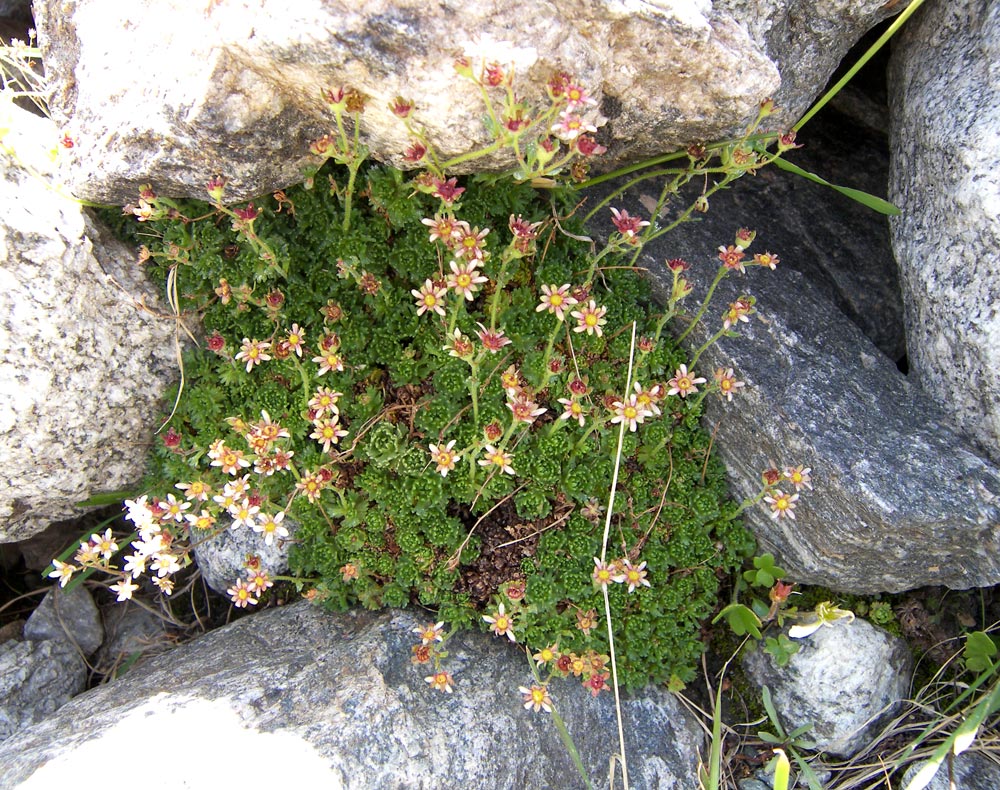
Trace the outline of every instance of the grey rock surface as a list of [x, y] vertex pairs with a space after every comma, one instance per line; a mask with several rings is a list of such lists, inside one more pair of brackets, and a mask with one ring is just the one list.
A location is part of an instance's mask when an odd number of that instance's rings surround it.
[[1000, 461], [1000, 272], [995, 251], [1000, 247], [1000, 6], [986, 0], [964, 0], [929, 4], [913, 17], [894, 46], [890, 70], [892, 171], [889, 196], [904, 212], [892, 222], [892, 239], [902, 278], [911, 373], [915, 379], [994, 460]]
[[[761, 551], [772, 551], [793, 580], [856, 593], [894, 592], [933, 584], [959, 589], [997, 584], [1000, 574], [1000, 469], [965, 443], [944, 412], [904, 376], [791, 262], [784, 259], [774, 272], [756, 267], [722, 280], [705, 320], [689, 335], [688, 346], [695, 349], [721, 326], [721, 314], [744, 293], [756, 297], [757, 314], [739, 325], [738, 336], [721, 340], [704, 352], [695, 372], [710, 377], [716, 368], [732, 368], [747, 385], [730, 404], [715, 395], [707, 399], [705, 420], [738, 498], [752, 497], [760, 490], [761, 472], [771, 467], [804, 466], [812, 469], [814, 490], [801, 492], [794, 519], [773, 520], [764, 504], [744, 511], [747, 524], [758, 538]], [[730, 234], [688, 250], [675, 241], [684, 229], [663, 236], [644, 249], [644, 263], [661, 292], [667, 282], [664, 261], [684, 254], [693, 266], [687, 273], [696, 286], [688, 309], [693, 313], [718, 267], [717, 246], [731, 243], [738, 226], [752, 224], [753, 217], [734, 217]], [[641, 214], [644, 206], [632, 193], [616, 205]], [[750, 252], [772, 249], [769, 237], [759, 236]]]
[[56, 86], [50, 107], [61, 125], [78, 142], [66, 173], [76, 195], [120, 204], [135, 199], [139, 185], [150, 180], [160, 194], [204, 196], [204, 184], [216, 172], [229, 178], [228, 200], [248, 199], [300, 180], [309, 142], [328, 132], [331, 122], [319, 96], [320, 88], [354, 87], [371, 97], [363, 122], [364, 140], [376, 157], [398, 162], [411, 140], [386, 106], [399, 95], [413, 101], [427, 137], [448, 158], [484, 144], [478, 88], [455, 77], [454, 57], [468, 55], [479, 70], [484, 61], [512, 65], [523, 79], [517, 92], [533, 107], [545, 98], [544, 84], [555, 71], [569, 71], [601, 101], [609, 163], [650, 156], [695, 141], [727, 138], [751, 121], [761, 100], [774, 95], [785, 111], [774, 123], [787, 128], [818, 94], [835, 66], [861, 34], [891, 13], [881, 0], [769, 2], [550, 0], [525, 13], [519, 2], [436, 4], [405, 0], [288, 5], [270, 0], [250, 8], [226, 2], [201, 5], [181, 1], [121, 4], [44, 0], [35, 11], [47, 69]]
[[[163, 392], [176, 375], [173, 319], [149, 312], [161, 309], [134, 260], [134, 253], [102, 236], [79, 203], [60, 193], [50, 174], [49, 148], [59, 138], [52, 122], [14, 108], [19, 123], [6, 141], [15, 147], [22, 165], [0, 152], [0, 302], [0, 543], [21, 540], [43, 529], [49, 522], [81, 513], [75, 504], [98, 492], [126, 488], [140, 480]], [[22, 163], [32, 166], [42, 177], [31, 176]]]
[[122, 604], [114, 603], [102, 607], [101, 613], [107, 636], [92, 661], [96, 671], [103, 674], [114, 674], [127, 665], [130, 670], [138, 666], [138, 660], [143, 660], [163, 652], [175, 645], [167, 629], [163, 618], [133, 601]]
[[[753, 251], [769, 250], [780, 256], [782, 264], [801, 272], [890, 359], [896, 362], [906, 356], [902, 298], [886, 217], [837, 192], [775, 167], [767, 167], [712, 196], [709, 212], [671, 231], [660, 246], [664, 253], [694, 262], [709, 259], [720, 244], [732, 244], [736, 229], [746, 226], [756, 231], [761, 240]], [[885, 197], [888, 179], [888, 136], [829, 106], [814, 118], [796, 138], [803, 147], [785, 154], [785, 159], [834, 183]], [[659, 188], [653, 181], [635, 189], [646, 220], [655, 206]], [[668, 207], [662, 222], [672, 219], [683, 200]], [[696, 185], [698, 189], [683, 196], [692, 202], [700, 192], [701, 184]]]
[[35, 641], [50, 639], [63, 641], [79, 649], [81, 653], [88, 656], [97, 651], [104, 639], [104, 629], [100, 614], [88, 590], [81, 584], [68, 593], [56, 586], [51, 589], [28, 619], [24, 628], [24, 639]]
[[[943, 763], [934, 777], [926, 787], [926, 790], [996, 790], [1000, 785], [1000, 766], [989, 754], [978, 752], [973, 748]], [[926, 763], [920, 762], [909, 767], [903, 776], [903, 787], [912, 780]], [[949, 783], [954, 779], [954, 784]]]
[[[267, 759], [253, 762], [253, 778], [264, 785], [286, 781], [293, 765], [297, 786], [352, 788], [403, 787], [575, 788], [582, 786], [549, 715], [524, 710], [517, 687], [531, 682], [526, 659], [518, 648], [480, 633], [460, 633], [449, 639], [446, 669], [454, 675], [454, 694], [433, 691], [424, 679], [428, 669], [411, 664], [412, 629], [422, 622], [406, 611], [327, 613], [304, 603], [254, 614], [158, 657], [118, 682], [89, 691], [43, 723], [22, 731], [0, 746], [5, 788], [39, 788], [87, 764], [98, 754], [124, 749], [167, 732], [185, 732], [185, 759], [170, 765], [172, 788], [196, 781], [201, 787], [246, 773], [248, 755], [267, 754]], [[674, 696], [655, 688], [623, 701], [630, 782], [634, 788], [696, 788], [696, 765], [704, 736]], [[605, 783], [616, 741], [613, 699], [607, 694], [593, 700], [577, 682], [555, 683], [551, 691], [595, 785]]]
[[787, 732], [811, 722], [813, 727], [803, 737], [834, 757], [849, 757], [871, 741], [884, 715], [890, 715], [899, 702], [907, 697], [912, 671], [912, 658], [906, 643], [861, 619], [852, 622], [842, 621], [822, 627], [809, 637], [797, 640], [801, 647], [785, 667], [778, 667], [771, 656], [760, 649], [746, 654], [741, 661], [752, 683], [769, 688], [775, 708]]
[[[235, 529], [227, 528], [213, 535], [196, 530], [194, 558], [206, 583], [210, 588], [223, 595], [240, 578], [245, 577], [245, 565], [248, 555], [260, 558], [260, 568], [270, 576], [285, 574], [289, 571], [288, 560], [291, 545], [290, 540], [276, 539], [268, 546], [262, 535], [246, 527]], [[290, 522], [284, 525], [289, 531], [289, 538], [294, 537], [295, 524]], [[218, 526], [233, 522], [227, 517], [222, 517]]]
[[[87, 675], [86, 664], [76, 648], [62, 640], [26, 641], [22, 642], [12, 640], [0, 644], [0, 741], [4, 741], [23, 728], [42, 721], [84, 689]], [[0, 786], [5, 786], [5, 768], [0, 768]], [[7, 761], [0, 761], [0, 766], [5, 766]]]

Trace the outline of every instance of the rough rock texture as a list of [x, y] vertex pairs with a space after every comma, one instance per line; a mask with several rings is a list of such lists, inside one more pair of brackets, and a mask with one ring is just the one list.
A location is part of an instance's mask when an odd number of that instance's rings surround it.
[[801, 646], [786, 667], [778, 667], [770, 655], [759, 649], [744, 656], [743, 665], [753, 683], [770, 689], [775, 708], [787, 732], [810, 722], [814, 725], [804, 737], [835, 757], [849, 757], [872, 740], [883, 714], [891, 714], [896, 704], [907, 696], [912, 670], [912, 658], [905, 642], [862, 620], [841, 621], [819, 629], [811, 636], [798, 640]]
[[[710, 259], [720, 244], [732, 244], [737, 228], [745, 226], [755, 229], [762, 240], [753, 248], [757, 252], [766, 248], [780, 256], [782, 263], [807, 275], [827, 299], [851, 319], [884, 354], [896, 362], [906, 356], [902, 300], [886, 217], [826, 187], [773, 167], [744, 178], [712, 198], [709, 212], [670, 233], [661, 247], [672, 256], [698, 261]], [[888, 174], [888, 142], [885, 132], [864, 125], [857, 116], [828, 106], [805, 127], [797, 139], [804, 147], [786, 154], [787, 160], [834, 183], [885, 197]], [[637, 190], [647, 220], [659, 193], [655, 182]], [[595, 219], [611, 229], [609, 211]], [[688, 193], [689, 203], [700, 193], [700, 183], [695, 191]]]
[[[738, 336], [715, 343], [700, 359], [697, 372], [710, 377], [716, 368], [734, 368], [747, 385], [729, 405], [716, 396], [707, 399], [706, 424], [725, 463], [736, 497], [751, 497], [759, 491], [761, 472], [771, 466], [802, 465], [812, 468], [815, 491], [803, 491], [794, 520], [772, 521], [764, 504], [747, 510], [744, 517], [765, 551], [774, 552], [794, 580], [857, 593], [904, 590], [926, 585], [942, 585], [957, 589], [996, 584], [1000, 579], [1000, 469], [965, 445], [944, 413], [914, 385], [804, 276], [785, 261], [773, 272], [756, 267], [722, 281], [706, 319], [689, 337], [694, 348], [719, 328], [722, 311], [744, 293], [756, 296], [758, 314], [740, 327]], [[690, 300], [696, 306], [720, 263], [702, 241], [687, 249], [682, 228], [659, 239], [645, 250], [645, 263], [662, 283], [665, 260], [679, 255], [693, 263], [689, 274], [698, 285]], [[616, 204], [641, 213], [642, 205], [635, 195]], [[770, 239], [760, 235], [752, 250], [771, 249]], [[733, 230], [744, 222], [733, 217]]]
[[107, 675], [114, 674], [124, 665], [132, 669], [136, 667], [137, 659], [145, 660], [174, 646], [174, 641], [167, 631], [163, 617], [133, 601], [123, 603], [111, 603], [100, 610], [106, 634], [106, 638], [92, 661], [95, 671]]
[[47, 593], [38, 607], [27, 620], [23, 633], [26, 640], [37, 641], [49, 639], [64, 641], [78, 649], [84, 655], [91, 655], [100, 647], [104, 637], [104, 629], [99, 612], [86, 586], [78, 585], [69, 593], [56, 586]]
[[[196, 563], [209, 587], [223, 595], [240, 578], [245, 577], [245, 559], [250, 555], [259, 557], [262, 570], [272, 576], [288, 573], [290, 541], [277, 539], [270, 546], [265, 543], [263, 536], [245, 527], [235, 530], [227, 529], [205, 539], [197, 538], [194, 553]], [[292, 522], [284, 524], [293, 538], [296, 525]]]
[[[0, 294], [0, 543], [20, 540], [43, 529], [48, 522], [80, 512], [73, 506], [93, 494], [132, 486], [140, 479], [162, 392], [177, 373], [173, 342], [174, 323], [141, 311], [135, 301], [142, 298], [155, 311], [159, 301], [147, 293], [132, 252], [101, 236], [79, 204], [54, 191], [50, 182], [32, 176], [0, 153]], [[59, 137], [51, 122], [15, 109], [20, 122], [10, 140], [22, 160], [44, 174], [49, 166], [47, 150]]]
[[204, 182], [217, 171], [229, 177], [229, 200], [246, 199], [300, 180], [308, 142], [326, 132], [331, 124], [318, 94], [322, 87], [351, 86], [372, 97], [362, 126], [366, 141], [377, 158], [396, 158], [409, 144], [407, 133], [386, 107], [398, 94], [412, 100], [429, 139], [448, 156], [482, 145], [482, 104], [475, 87], [455, 77], [452, 63], [459, 54], [513, 65], [524, 78], [518, 93], [532, 103], [544, 98], [543, 85], [555, 70], [569, 70], [602, 101], [609, 163], [654, 154], [694, 141], [728, 137], [753, 119], [759, 101], [773, 94], [787, 111], [774, 122], [788, 127], [818, 94], [838, 61], [865, 31], [889, 14], [881, 0], [840, 0], [826, 4], [690, 0], [551, 0], [533, 5], [530, 14], [516, 1], [443, 5], [404, 0], [355, 3], [338, 0], [293, 5], [269, 0], [253, 8], [231, 1], [194, 4], [180, 0], [123, 5], [109, 0], [44, 1], [35, 10], [47, 68], [55, 81], [53, 114], [77, 142], [67, 173], [76, 195], [117, 203], [134, 200], [140, 183], [151, 181], [160, 194], [204, 196]]
[[[20, 641], [11, 640], [0, 644], [0, 742], [23, 728], [42, 721], [84, 689], [87, 675], [86, 664], [76, 648], [64, 640]], [[0, 767], [0, 785], [6, 787], [6, 770]], [[6, 760], [0, 760], [0, 766], [6, 766]]]
[[895, 47], [890, 70], [892, 121], [892, 171], [890, 197], [904, 212], [892, 225], [893, 242], [903, 283], [911, 374], [995, 460], [1000, 461], [1000, 276], [995, 254], [1000, 244], [1000, 6], [986, 0], [928, 4], [908, 23]]
[[[455, 690], [450, 696], [431, 689], [423, 679], [430, 671], [410, 663], [416, 617], [397, 611], [327, 614], [305, 603], [256, 614], [174, 650], [111, 685], [92, 690], [43, 723], [17, 734], [0, 747], [0, 765], [5, 766], [5, 787], [40, 788], [105, 753], [114, 753], [168, 732], [184, 732], [185, 760], [171, 763], [170, 786], [216, 786], [246, 774], [248, 755], [267, 754], [267, 759], [253, 762], [254, 781], [265, 786], [287, 782], [289, 766], [294, 765], [297, 786], [354, 788], [403, 787], [575, 788], [582, 786], [549, 715], [524, 711], [517, 688], [532, 679], [524, 656], [517, 648], [482, 634], [459, 633], [448, 642], [447, 669], [454, 674]], [[675, 698], [663, 690], [653, 689], [623, 702], [630, 782], [633, 788], [695, 788], [698, 752], [704, 748], [701, 730]], [[577, 682], [553, 684], [555, 700], [595, 785], [607, 783], [608, 759], [616, 744], [613, 698], [606, 694], [593, 701]]]
[[[975, 752], [975, 743], [972, 749], [952, 758], [950, 770], [948, 760], [943, 763], [930, 783], [926, 786], [926, 790], [996, 790], [1000, 785], [1000, 766], [988, 755]], [[921, 762], [909, 767], [903, 777], [904, 788], [925, 764]], [[955, 785], [949, 784], [949, 774], [954, 779]]]

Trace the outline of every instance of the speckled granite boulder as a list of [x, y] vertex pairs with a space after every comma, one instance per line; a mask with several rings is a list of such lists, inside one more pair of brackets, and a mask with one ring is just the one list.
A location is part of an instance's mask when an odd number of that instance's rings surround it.
[[910, 369], [912, 376], [994, 460], [1000, 462], [1000, 274], [996, 251], [1000, 246], [1000, 5], [986, 0], [960, 0], [926, 5], [913, 17], [894, 46], [890, 72], [892, 170], [889, 196], [904, 212], [891, 223], [893, 243], [902, 279]]
[[[19, 123], [6, 142], [14, 146], [21, 163], [0, 152], [0, 300], [0, 543], [23, 539], [45, 528], [49, 522], [79, 513], [76, 504], [94, 494], [131, 486], [140, 481], [164, 390], [177, 374], [174, 340], [175, 323], [149, 289], [131, 251], [104, 236], [80, 204], [55, 188], [48, 152], [59, 138], [52, 122], [15, 109]], [[42, 175], [37, 178], [24, 168], [26, 164]]]
[[480, 68], [484, 59], [515, 67], [520, 77], [518, 92], [531, 106], [545, 99], [544, 83], [557, 71], [569, 71], [596, 96], [609, 122], [602, 132], [609, 163], [653, 155], [694, 141], [727, 138], [753, 119], [760, 101], [772, 96], [785, 111], [774, 123], [789, 127], [817, 95], [844, 54], [871, 27], [892, 12], [882, 0], [712, 2], [695, 1], [556, 0], [526, 8], [519, 2], [433, 4], [412, 0], [288, 4], [271, 0], [251, 6], [228, 2], [144, 1], [125, 5], [109, 0], [46, 0], [35, 5], [40, 41], [55, 90], [51, 104], [55, 118], [76, 140], [66, 177], [79, 196], [121, 203], [135, 200], [139, 185], [150, 180], [160, 194], [204, 196], [204, 184], [217, 171], [229, 178], [228, 199], [248, 199], [300, 180], [309, 142], [327, 132], [332, 123], [320, 98], [320, 88], [350, 86], [370, 96], [362, 134], [376, 158], [398, 162], [411, 140], [386, 106], [399, 95], [415, 102], [415, 114], [432, 143], [449, 157], [483, 145], [481, 98], [476, 87], [456, 77], [453, 60], [464, 53]]

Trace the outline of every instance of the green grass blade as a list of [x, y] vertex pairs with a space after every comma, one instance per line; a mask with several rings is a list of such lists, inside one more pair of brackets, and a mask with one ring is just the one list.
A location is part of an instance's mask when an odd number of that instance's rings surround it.
[[885, 200], [856, 189], [836, 185], [781, 158], [777, 158], [774, 163], [777, 167], [819, 184], [835, 190], [849, 198], [858, 202], [882, 214], [890, 216], [898, 216], [902, 213], [897, 206]]

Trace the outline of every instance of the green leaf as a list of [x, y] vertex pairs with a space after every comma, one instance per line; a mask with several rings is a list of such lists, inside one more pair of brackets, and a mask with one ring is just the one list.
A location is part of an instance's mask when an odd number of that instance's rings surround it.
[[137, 495], [137, 491], [132, 489], [97, 493], [84, 500], [76, 503], [76, 507], [91, 507], [106, 506], [114, 504], [119, 504], [126, 499], [133, 498]]
[[865, 206], [885, 215], [892, 216], [897, 216], [901, 215], [901, 210], [893, 204], [883, 199], [857, 189], [835, 185], [818, 176], [803, 169], [781, 158], [776, 158], [773, 163], [779, 168], [795, 174], [821, 185], [826, 186]]
[[779, 667], [783, 667], [787, 665], [790, 660], [791, 656], [798, 652], [800, 648], [800, 644], [791, 640], [784, 634], [780, 634], [777, 638], [769, 637], [765, 640], [765, 651], [774, 657], [776, 662]]
[[713, 620], [713, 624], [717, 623], [721, 618], [725, 617], [729, 625], [737, 636], [742, 636], [749, 632], [757, 639], [763, 638], [760, 631], [761, 621], [751, 609], [741, 604], [730, 604], [721, 611]]
[[963, 655], [967, 669], [977, 673], [986, 671], [994, 667], [993, 659], [997, 653], [997, 646], [988, 635], [981, 630], [968, 634]]
[[744, 571], [743, 578], [752, 585], [770, 589], [777, 580], [785, 576], [785, 570], [774, 564], [773, 554], [767, 553], [753, 558], [754, 570]]

